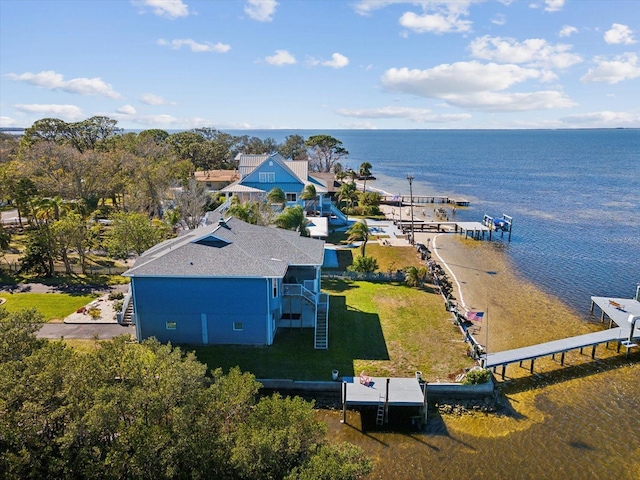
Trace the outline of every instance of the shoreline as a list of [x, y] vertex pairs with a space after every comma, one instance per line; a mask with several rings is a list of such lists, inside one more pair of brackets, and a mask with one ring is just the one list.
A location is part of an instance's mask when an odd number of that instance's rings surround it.
[[[541, 286], [521, 274], [508, 252], [505, 243], [499, 240], [472, 240], [452, 233], [432, 232], [415, 232], [415, 242], [427, 245], [432, 252], [432, 259], [443, 266], [454, 286], [454, 297], [464, 310], [485, 311], [484, 321], [474, 322], [474, 338], [491, 352], [506, 350], [588, 333], [602, 329], [601, 324], [581, 314], [562, 299], [547, 292]], [[428, 219], [433, 216], [432, 205], [414, 204], [414, 219], [421, 220], [419, 211]], [[367, 189], [389, 194], [389, 187], [384, 184], [374, 187], [367, 184]], [[383, 204], [380, 209], [388, 215], [392, 207]], [[584, 298], [585, 307], [590, 304], [590, 298]]]

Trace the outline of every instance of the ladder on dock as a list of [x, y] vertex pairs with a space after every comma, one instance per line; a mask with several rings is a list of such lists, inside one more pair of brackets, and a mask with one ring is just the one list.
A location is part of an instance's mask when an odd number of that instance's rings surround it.
[[379, 400], [376, 418], [376, 424], [381, 427], [384, 423], [385, 403], [385, 396], [382, 394], [379, 395]]

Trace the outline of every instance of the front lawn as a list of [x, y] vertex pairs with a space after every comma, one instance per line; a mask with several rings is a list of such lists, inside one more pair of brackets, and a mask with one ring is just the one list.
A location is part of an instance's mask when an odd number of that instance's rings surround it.
[[6, 308], [10, 312], [16, 312], [24, 309], [35, 308], [43, 314], [45, 321], [62, 320], [67, 316], [89, 303], [99, 295], [95, 294], [75, 294], [53, 293], [12, 293], [1, 292], [0, 297], [8, 300], [1, 306]]
[[439, 379], [447, 381], [448, 377], [473, 364], [466, 354], [466, 346], [457, 328], [452, 325], [449, 314], [445, 309], [440, 295], [394, 283], [376, 283], [361, 281], [325, 280], [322, 289], [330, 294], [329, 350], [313, 350], [313, 329], [280, 328], [273, 346], [264, 347], [226, 346], [199, 347], [195, 350], [198, 358], [212, 368], [222, 367], [225, 371], [237, 364], [244, 370], [253, 372], [258, 378], [289, 378], [299, 380], [330, 380], [332, 369], [338, 369], [341, 376], [357, 376], [363, 369], [368, 375], [410, 377], [419, 369], [425, 379], [432, 381]]

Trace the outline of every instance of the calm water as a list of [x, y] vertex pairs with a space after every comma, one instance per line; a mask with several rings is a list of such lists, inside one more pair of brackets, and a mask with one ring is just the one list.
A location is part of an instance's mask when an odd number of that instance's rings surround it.
[[[363, 160], [372, 163], [377, 186], [393, 193], [409, 194], [407, 174], [414, 175], [414, 194], [441, 194], [470, 199], [471, 208], [458, 210], [457, 219], [480, 221], [485, 212], [496, 217], [505, 213], [514, 217], [512, 242], [503, 248], [521, 274], [587, 317], [591, 295], [632, 297], [640, 277], [640, 130], [500, 131], [343, 131], [265, 131], [243, 132], [263, 138], [270, 137], [280, 141], [294, 132], [305, 137], [325, 132], [341, 140], [351, 156], [343, 163], [356, 169]], [[338, 414], [325, 413], [334, 436], [362, 444], [378, 461], [374, 478], [557, 478], [569, 479], [640, 478], [640, 366], [635, 353], [626, 367], [623, 360], [613, 366], [604, 359], [587, 373], [567, 370], [551, 381], [548, 374], [507, 385], [507, 394], [517, 415], [509, 418], [433, 418], [425, 435], [366, 434], [337, 423]], [[527, 332], [534, 343], [536, 332]]]

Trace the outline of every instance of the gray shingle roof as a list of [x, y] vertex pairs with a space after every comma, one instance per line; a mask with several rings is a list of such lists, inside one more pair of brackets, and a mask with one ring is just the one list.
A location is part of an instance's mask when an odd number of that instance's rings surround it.
[[232, 217], [226, 222], [227, 228], [218, 224], [211, 225], [193, 230], [182, 236], [162, 242], [143, 253], [136, 261], [133, 267], [123, 274], [126, 276], [213, 277], [283, 277], [289, 265], [307, 265], [318, 266], [322, 265], [324, 256], [324, 241], [302, 237], [298, 233], [277, 228], [252, 225]]

